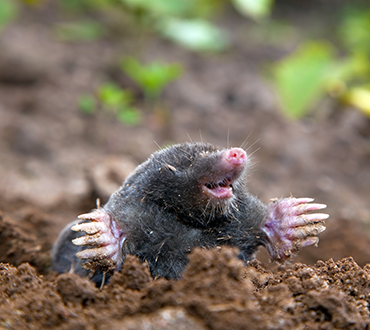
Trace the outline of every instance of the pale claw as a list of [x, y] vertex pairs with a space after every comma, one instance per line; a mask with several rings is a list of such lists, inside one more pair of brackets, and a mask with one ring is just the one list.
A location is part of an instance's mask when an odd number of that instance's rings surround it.
[[320, 213], [315, 213], [311, 214], [303, 214], [298, 217], [297, 218], [295, 222], [295, 227], [296, 227], [308, 224], [313, 222], [319, 222], [327, 219], [329, 216], [328, 214]]
[[325, 209], [327, 206], [328, 205], [315, 203], [316, 204], [299, 204], [299, 205], [292, 208], [292, 210], [296, 212], [298, 214], [304, 214], [309, 211], [312, 211], [321, 209]]
[[101, 259], [108, 258], [116, 253], [116, 249], [114, 247], [110, 246], [104, 246], [104, 247], [89, 249], [84, 250], [77, 253], [77, 257], [83, 260], [92, 259]]
[[79, 223], [75, 225], [71, 228], [74, 231], [82, 231], [90, 235], [95, 234], [99, 232], [103, 231], [106, 226], [104, 223], [96, 222], [90, 222], [88, 223]]
[[290, 235], [289, 236], [289, 237], [294, 238], [304, 238], [310, 236], [315, 236], [326, 230], [326, 227], [320, 223], [316, 223], [318, 224], [312, 224], [308, 226], [295, 227], [293, 230], [289, 230]]
[[318, 246], [319, 240], [319, 238], [317, 237], [309, 237], [307, 238], [301, 242], [301, 247], [304, 247], [312, 245]]
[[112, 219], [110, 215], [103, 209], [99, 209], [89, 213], [80, 215], [78, 218], [84, 220], [91, 220], [92, 222], [81, 223], [74, 225], [71, 229], [74, 231], [81, 231], [86, 233], [87, 235], [76, 238], [72, 240], [73, 244], [80, 246], [92, 246], [96, 248], [82, 250], [75, 255], [82, 260], [92, 259], [83, 266], [93, 270], [101, 269], [100, 270], [108, 271], [112, 269], [120, 269], [122, 262], [122, 245], [126, 237], [123, 232]]
[[267, 241], [265, 245], [272, 259], [278, 261], [283, 261], [289, 258], [298, 252], [302, 247], [314, 244], [317, 246], [319, 240], [316, 236], [325, 230], [324, 221], [329, 215], [322, 213], [305, 214], [310, 211], [320, 210], [326, 208], [326, 204], [309, 203], [314, 200], [310, 198], [290, 198], [276, 200], [269, 204], [269, 217], [267, 221], [261, 229], [267, 234]]
[[72, 240], [73, 244], [77, 245], [102, 246], [116, 243], [116, 239], [111, 235], [107, 233], [105, 234], [98, 233], [94, 235], [88, 235], [80, 237], [77, 238]]

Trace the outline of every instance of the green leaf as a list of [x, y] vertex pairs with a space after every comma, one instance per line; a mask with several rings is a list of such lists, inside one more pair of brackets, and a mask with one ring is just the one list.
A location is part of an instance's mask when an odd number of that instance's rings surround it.
[[191, 1], [177, 0], [178, 1], [158, 0], [120, 0], [124, 3], [132, 8], [145, 10], [149, 12], [154, 13], [158, 15], [169, 15], [167, 16], [177, 15], [188, 12], [192, 3]]
[[17, 16], [18, 9], [14, 1], [15, 0], [0, 0], [0, 31]]
[[88, 95], [82, 95], [78, 100], [78, 105], [81, 111], [85, 113], [90, 114], [94, 112], [96, 107], [95, 100], [92, 96]]
[[141, 10], [149, 14], [153, 14], [162, 18], [165, 16], [170, 17], [176, 16], [179, 17], [188, 17], [193, 16], [197, 17], [204, 16], [208, 16], [216, 11], [219, 7], [221, 1], [209, 0], [178, 0], [174, 1], [164, 0], [119, 0], [124, 4], [132, 9], [137, 10]]
[[117, 118], [122, 122], [128, 125], [133, 126], [134, 126], [140, 123], [141, 119], [141, 117], [140, 113], [137, 109], [129, 107], [124, 107], [120, 109], [117, 114]]
[[197, 51], [207, 51], [216, 52], [226, 50], [229, 46], [229, 41], [225, 32], [209, 22], [205, 20], [197, 19], [187, 19], [169, 18], [162, 21], [159, 25], [159, 32], [165, 37], [187, 48]]
[[71, 23], [56, 24], [55, 31], [59, 39], [67, 41], [79, 40], [88, 41], [95, 40], [101, 38], [105, 34], [105, 30], [103, 26], [99, 23], [94, 21], [86, 20], [88, 21], [82, 21]]
[[359, 9], [354, 10], [352, 9], [345, 12], [345, 15], [343, 20], [339, 27], [339, 35], [340, 39], [346, 47], [348, 51], [362, 51], [368, 54], [370, 53], [370, 10], [364, 10], [360, 11]]
[[238, 11], [243, 15], [251, 17], [257, 20], [265, 17], [269, 15], [271, 12], [274, 1], [272, 0], [232, 0], [233, 4]]
[[112, 108], [125, 106], [131, 103], [132, 99], [132, 96], [130, 92], [126, 90], [124, 90], [115, 84], [113, 83], [107, 83], [99, 87], [98, 93], [98, 97], [99, 99], [102, 103], [104, 105]]
[[122, 70], [142, 88], [148, 97], [157, 97], [162, 91], [168, 83], [174, 80], [180, 76], [182, 72], [182, 67], [177, 64], [162, 64], [154, 62], [150, 64], [146, 65], [142, 65], [135, 59], [131, 57], [127, 57], [122, 61], [121, 66]]
[[306, 42], [297, 49], [294, 53], [275, 64], [273, 69], [274, 73], [274, 80], [276, 89], [281, 102], [282, 109], [287, 116], [293, 118], [299, 118], [307, 114], [311, 107], [322, 97], [325, 92], [325, 82], [330, 74], [330, 70], [333, 66], [334, 61], [333, 52], [333, 48], [330, 44], [323, 42]]

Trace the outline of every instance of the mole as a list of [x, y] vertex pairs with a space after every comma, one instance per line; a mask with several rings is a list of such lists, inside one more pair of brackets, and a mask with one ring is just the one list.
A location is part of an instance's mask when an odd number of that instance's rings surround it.
[[187, 255], [196, 247], [209, 249], [225, 245], [236, 247], [240, 250], [239, 258], [247, 262], [253, 259], [258, 248], [263, 245], [267, 250], [272, 261], [283, 263], [299, 252], [302, 247], [319, 244], [318, 234], [325, 230], [324, 220], [328, 218], [327, 214], [309, 212], [327, 208], [324, 204], [312, 203], [314, 199], [291, 197], [273, 200], [267, 205], [254, 196], [248, 191], [247, 182], [249, 171], [250, 158], [244, 150], [237, 147], [222, 149], [210, 144], [198, 142], [178, 144], [155, 152], [128, 177], [117, 191], [112, 194], [105, 205], [79, 217], [63, 229], [52, 249], [52, 268], [60, 273], [73, 272], [83, 276], [88, 276], [98, 285], [103, 285], [107, 275], [110, 276], [114, 270], [120, 270], [128, 254], [136, 255], [142, 262], [146, 261], [154, 278], [161, 277], [169, 279], [179, 279], [188, 261]]

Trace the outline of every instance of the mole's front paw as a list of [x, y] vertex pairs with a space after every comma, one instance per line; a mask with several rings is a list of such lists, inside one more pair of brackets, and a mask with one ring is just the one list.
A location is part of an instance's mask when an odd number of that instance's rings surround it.
[[81, 223], [74, 225], [71, 229], [74, 231], [81, 231], [86, 233], [87, 235], [76, 238], [72, 241], [74, 245], [85, 246], [90, 246], [93, 248], [82, 250], [75, 255], [82, 260], [89, 260], [84, 265], [85, 268], [93, 270], [100, 270], [107, 272], [115, 269], [119, 269], [122, 263], [122, 245], [125, 239], [124, 233], [119, 229], [114, 221], [112, 221], [111, 216], [103, 209], [99, 209], [89, 213], [81, 215], [77, 218], [85, 220], [90, 220], [93, 222]]
[[269, 213], [267, 222], [263, 225], [262, 230], [266, 233], [268, 238], [265, 245], [272, 259], [276, 261], [283, 262], [299, 251], [302, 247], [311, 245], [319, 242], [317, 235], [325, 230], [324, 222], [329, 216], [328, 214], [318, 213], [310, 214], [306, 212], [327, 208], [325, 204], [308, 204], [314, 200], [310, 198], [295, 198], [291, 197], [274, 201], [269, 204]]

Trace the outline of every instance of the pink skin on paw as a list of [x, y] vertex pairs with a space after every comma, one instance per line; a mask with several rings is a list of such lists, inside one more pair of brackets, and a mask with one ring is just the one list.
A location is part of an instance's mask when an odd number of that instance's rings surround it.
[[232, 148], [223, 152], [219, 165], [220, 171], [225, 173], [223, 173], [221, 178], [217, 178], [215, 182], [207, 182], [202, 185], [202, 190], [205, 195], [209, 198], [220, 199], [227, 199], [233, 197], [233, 191], [231, 185], [246, 161], [247, 157], [246, 153], [243, 149], [239, 148]]
[[122, 230], [119, 229], [109, 214], [103, 209], [99, 209], [89, 213], [81, 215], [77, 218], [87, 220], [91, 220], [92, 222], [78, 224], [72, 227], [72, 231], [84, 231], [87, 235], [77, 238], [72, 241], [75, 245], [84, 246], [91, 246], [95, 248], [82, 250], [76, 254], [82, 260], [90, 259], [105, 260], [116, 264], [116, 269], [120, 269], [122, 262], [122, 245], [125, 240], [125, 235]]
[[286, 198], [269, 203], [269, 218], [262, 228], [269, 240], [266, 247], [272, 259], [276, 261], [284, 261], [299, 251], [302, 247], [317, 244], [319, 240], [316, 236], [325, 230], [323, 221], [329, 217], [327, 214], [317, 213], [307, 214], [307, 212], [326, 208], [325, 204], [307, 204], [314, 200], [310, 198]]

